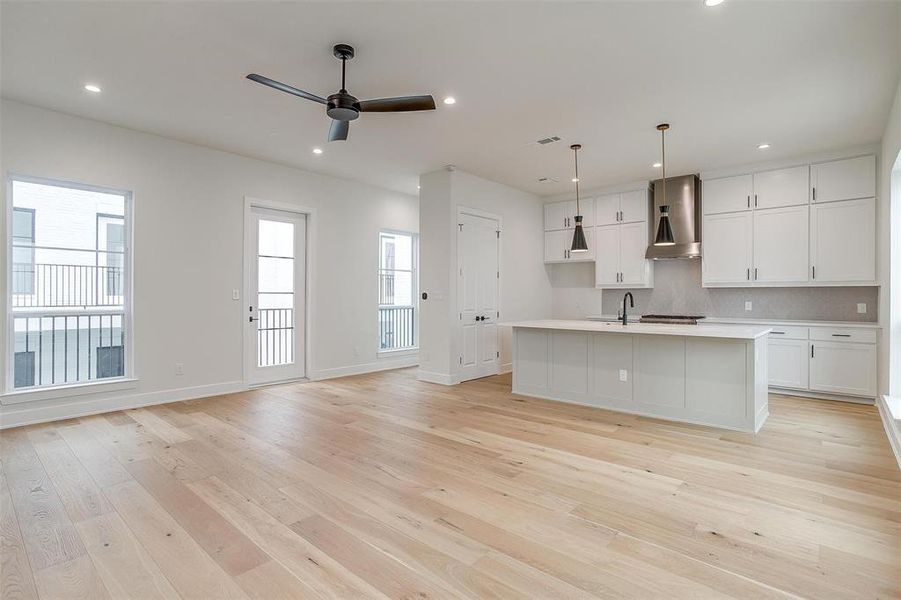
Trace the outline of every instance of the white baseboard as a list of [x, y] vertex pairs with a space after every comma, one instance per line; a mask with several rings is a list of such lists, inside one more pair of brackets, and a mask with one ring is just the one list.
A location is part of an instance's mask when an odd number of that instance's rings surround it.
[[795, 396], [807, 398], [846, 402], [859, 404], [874, 405], [874, 398], [858, 397], [841, 395], [786, 388], [771, 387], [768, 388], [769, 393], [784, 395]]
[[416, 366], [419, 364], [419, 358], [417, 354], [394, 358], [383, 358], [375, 362], [328, 369], [321, 369], [313, 372], [309, 379], [313, 380], [321, 380], [394, 369]]
[[420, 381], [445, 385], [454, 385], [460, 383], [454, 375], [426, 371], [419, 369], [417, 373], [417, 380]]
[[885, 431], [899, 467], [901, 469], [901, 429], [897, 420], [893, 416], [884, 396], [877, 397], [876, 403]]
[[504, 363], [500, 365], [499, 373], [497, 374], [504, 374], [512, 372], [512, 363]]
[[219, 395], [242, 391], [247, 388], [241, 380], [229, 382], [126, 395], [117, 395], [100, 398], [92, 398], [81, 396], [36, 402], [32, 405], [23, 403], [0, 406], [0, 429], [86, 416], [114, 411]]

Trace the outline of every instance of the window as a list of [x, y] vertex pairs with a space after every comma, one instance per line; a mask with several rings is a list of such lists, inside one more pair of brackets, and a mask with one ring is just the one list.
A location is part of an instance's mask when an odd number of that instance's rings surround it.
[[6, 387], [18, 390], [129, 377], [130, 335], [128, 329], [130, 310], [130, 257], [128, 247], [130, 193], [46, 180], [14, 177], [11, 182], [12, 202], [8, 268], [11, 282], [8, 303], [10, 331]]
[[410, 349], [417, 348], [417, 324], [416, 295], [418, 284], [416, 271], [417, 261], [417, 247], [415, 234], [384, 231], [379, 234], [379, 306], [378, 315], [380, 352]]

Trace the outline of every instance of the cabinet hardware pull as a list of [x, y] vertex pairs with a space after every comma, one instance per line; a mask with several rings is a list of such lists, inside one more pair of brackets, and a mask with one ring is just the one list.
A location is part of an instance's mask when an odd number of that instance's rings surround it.
[[816, 187], [815, 186], [812, 188], [813, 194], [813, 201], [816, 201], [817, 195], [816, 191]]
[[815, 279], [816, 277], [815, 266], [812, 266], [812, 278]]
[[783, 331], [772, 331], [769, 333], [774, 334], [785, 334], [785, 332]]
[[758, 197], [756, 193], [754, 195], [754, 206], [757, 207], [758, 203]]
[[852, 336], [849, 334], [831, 334], [833, 338], [834, 337], [844, 337], [848, 338]]
[[747, 207], [750, 208], [750, 195], [748, 195], [747, 198]]
[[750, 282], [750, 268], [747, 268], [746, 273], [748, 282], [749, 280]]
[[754, 270], [754, 280], [757, 280], [758, 278], [758, 268], [755, 267]]
[[815, 347], [812, 343], [811, 345], [811, 358], [814, 358], [815, 356]]

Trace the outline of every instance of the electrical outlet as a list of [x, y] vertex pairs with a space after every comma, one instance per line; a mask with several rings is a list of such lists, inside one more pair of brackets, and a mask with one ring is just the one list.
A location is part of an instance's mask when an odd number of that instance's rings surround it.
[[232, 300], [234, 300], [236, 301], [240, 299], [240, 294], [238, 289], [233, 289], [232, 294]]
[[745, 311], [752, 311], [752, 302], [750, 301], [746, 301], [745, 304]]
[[183, 363], [176, 363], [175, 366], [175, 374], [178, 376], [184, 375], [184, 367]]
[[857, 306], [857, 313], [861, 314], [865, 314], [867, 311], [867, 307], [866, 303], [858, 303]]
[[619, 372], [619, 381], [622, 382], [627, 382], [628, 380], [628, 373], [626, 369], [620, 369]]

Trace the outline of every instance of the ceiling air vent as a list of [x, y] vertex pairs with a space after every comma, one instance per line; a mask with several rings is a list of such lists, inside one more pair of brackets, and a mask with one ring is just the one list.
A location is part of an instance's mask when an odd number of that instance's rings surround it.
[[556, 183], [559, 181], [557, 178], [551, 177], [539, 177], [537, 181], [540, 183]]
[[561, 138], [557, 136], [550, 136], [552, 137], [548, 137], [541, 139], [537, 140], [536, 144], [542, 145], [546, 145], [552, 143], [557, 142], [561, 140]]

